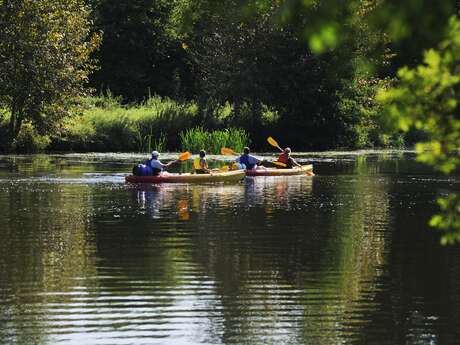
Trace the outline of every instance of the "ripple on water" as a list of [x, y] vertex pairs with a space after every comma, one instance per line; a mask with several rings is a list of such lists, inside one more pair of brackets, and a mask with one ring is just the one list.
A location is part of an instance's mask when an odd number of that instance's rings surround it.
[[458, 183], [456, 178], [440, 178], [427, 172], [415, 173], [413, 159], [391, 153], [328, 154], [299, 155], [301, 161], [315, 160], [316, 177], [253, 178], [236, 185], [167, 185], [125, 186], [123, 179], [130, 166], [144, 155], [56, 155], [35, 160], [27, 156], [0, 162], [0, 251], [0, 343], [74, 344], [343, 344], [454, 343], [458, 337], [460, 301], [460, 256], [457, 251], [439, 249], [436, 238], [427, 236], [426, 220], [433, 211], [438, 190], [448, 190]]

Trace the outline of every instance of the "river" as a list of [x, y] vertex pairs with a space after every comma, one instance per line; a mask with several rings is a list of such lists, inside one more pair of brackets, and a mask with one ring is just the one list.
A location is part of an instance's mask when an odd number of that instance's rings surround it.
[[[142, 156], [125, 154], [88, 154], [0, 156], [0, 344], [172, 344], [455, 344], [460, 337], [460, 247], [441, 247], [437, 233], [427, 226], [430, 216], [437, 211], [436, 198], [458, 188], [460, 179], [437, 174], [416, 161], [413, 152], [391, 151], [317, 153], [296, 156], [302, 163], [313, 162], [316, 176], [270, 177], [246, 178], [242, 183], [205, 185], [172, 184], [136, 186], [124, 184], [124, 177]], [[222, 165], [219, 156], [213, 165]]]

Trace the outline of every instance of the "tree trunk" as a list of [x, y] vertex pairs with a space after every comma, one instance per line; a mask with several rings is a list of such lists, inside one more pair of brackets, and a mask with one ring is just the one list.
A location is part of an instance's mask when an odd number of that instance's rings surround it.
[[12, 108], [11, 107], [11, 112], [9, 126], [9, 142], [10, 140], [11, 144], [16, 137], [15, 135], [16, 129], [16, 110], [14, 104]]
[[11, 145], [17, 137], [20, 131], [22, 123], [22, 120], [19, 114], [17, 103], [17, 102], [13, 101], [13, 103], [11, 107], [11, 113], [9, 125], [9, 134], [10, 138], [9, 138]]
[[241, 112], [241, 104], [239, 100], [240, 99], [236, 99], [235, 101], [234, 99], [234, 120], [238, 121], [240, 120]]
[[22, 119], [21, 117], [17, 117], [16, 120], [16, 125], [14, 133], [14, 138], [15, 140], [18, 136], [21, 129], [22, 123]]
[[257, 127], [261, 124], [261, 112], [262, 110], [260, 102], [256, 101], [257, 100], [252, 100], [252, 120], [251, 118], [252, 125], [252, 129], [256, 128]]

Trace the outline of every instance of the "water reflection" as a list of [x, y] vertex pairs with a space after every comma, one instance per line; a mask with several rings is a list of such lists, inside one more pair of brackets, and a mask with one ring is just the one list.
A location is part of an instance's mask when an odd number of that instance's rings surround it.
[[[0, 246], [0, 268], [2, 299], [1, 307], [5, 307], [4, 300], [9, 301], [6, 305], [8, 310], [1, 317], [6, 325], [2, 328], [3, 336], [9, 340], [1, 343], [13, 342], [18, 344], [47, 343], [47, 330], [53, 322], [53, 313], [48, 312], [47, 304], [59, 301], [63, 304], [71, 303], [71, 298], [75, 285], [75, 278], [94, 272], [93, 257], [89, 255], [91, 246], [87, 231], [87, 213], [86, 202], [88, 195], [86, 190], [69, 186], [51, 187], [37, 184], [33, 186], [22, 186], [14, 185], [3, 190], [0, 198], [2, 231], [3, 240]], [[58, 296], [54, 295], [55, 290], [61, 292]]]
[[300, 207], [298, 203], [299, 198], [304, 198], [311, 194], [313, 183], [311, 178], [293, 176], [295, 177], [274, 177], [248, 178], [244, 183], [234, 184], [209, 184], [199, 185], [175, 184], [143, 185], [134, 189], [135, 198], [142, 213], [148, 213], [153, 218], [161, 218], [162, 214], [176, 213], [180, 220], [189, 221], [193, 215], [206, 218], [208, 211], [216, 211], [216, 208], [225, 210], [232, 209], [239, 212], [245, 212], [254, 207], [263, 207], [264, 217], [269, 217], [275, 209], [287, 211]]
[[[415, 170], [411, 159], [392, 154], [388, 156], [360, 155], [333, 160], [328, 155], [315, 177], [267, 177], [246, 179], [244, 183], [231, 185], [175, 185], [127, 186], [107, 177], [120, 171], [113, 163], [71, 163], [64, 157], [50, 157], [47, 164], [21, 162], [0, 171], [0, 278], [0, 343], [11, 344], [233, 344], [306, 344], [374, 344], [417, 343], [452, 344], [458, 337], [460, 314], [460, 256], [457, 250], [437, 247], [437, 235], [429, 233], [425, 222], [434, 209], [437, 189], [458, 188], [455, 178], [441, 179], [427, 172]], [[63, 178], [70, 170], [79, 183], [71, 183]], [[94, 178], [88, 180], [86, 164], [91, 165]]]

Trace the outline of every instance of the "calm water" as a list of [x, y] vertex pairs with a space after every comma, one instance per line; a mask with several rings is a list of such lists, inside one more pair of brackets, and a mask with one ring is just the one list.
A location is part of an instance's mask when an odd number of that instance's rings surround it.
[[78, 155], [0, 156], [0, 344], [383, 344], [454, 344], [460, 342], [460, 248], [440, 248], [438, 235], [426, 226], [431, 214], [436, 211], [436, 197], [459, 189], [459, 179], [437, 175], [415, 162], [413, 154], [397, 152], [315, 154], [300, 160], [315, 163], [316, 177], [254, 178], [232, 185], [154, 185], [137, 187], [124, 185], [124, 176], [141, 156], [119, 155]]

